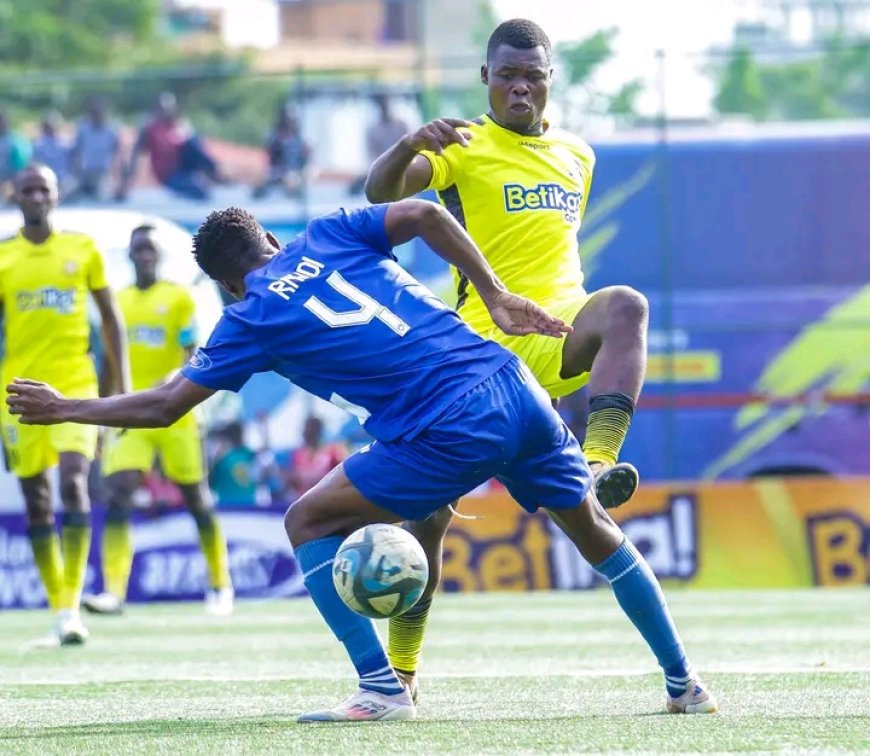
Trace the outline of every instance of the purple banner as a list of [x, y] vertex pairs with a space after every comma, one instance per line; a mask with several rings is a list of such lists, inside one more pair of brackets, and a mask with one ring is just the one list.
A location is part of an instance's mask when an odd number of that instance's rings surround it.
[[[185, 511], [152, 516], [135, 513], [133, 520], [133, 540], [136, 553], [129, 585], [128, 602], [201, 599], [208, 584], [206, 564], [201, 552], [195, 522]], [[283, 527], [284, 507], [269, 508], [224, 509], [218, 513], [221, 525], [228, 542], [230, 571], [237, 596], [256, 598], [305, 595], [303, 580]], [[45, 605], [45, 593], [32, 555], [23, 514], [0, 514], [0, 609], [41, 607]], [[93, 520], [93, 538], [84, 593], [102, 591], [100, 552], [105, 509], [95, 509]]]

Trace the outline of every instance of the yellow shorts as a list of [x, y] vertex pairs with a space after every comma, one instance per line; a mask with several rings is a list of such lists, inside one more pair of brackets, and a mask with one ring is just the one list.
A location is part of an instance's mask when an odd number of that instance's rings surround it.
[[[553, 399], [574, 393], [588, 382], [589, 374], [585, 373], [571, 378], [560, 377], [562, 366], [564, 340], [540, 335], [518, 336], [509, 336], [493, 326], [484, 336], [497, 342], [518, 356], [526, 363], [541, 385]], [[549, 314], [562, 320], [568, 324], [572, 324], [577, 315], [592, 296], [585, 292], [567, 299], [538, 302]]]
[[124, 471], [136, 471], [149, 472], [153, 467], [155, 459], [159, 453], [163, 472], [171, 481], [181, 484], [195, 484], [204, 479], [203, 448], [198, 424], [193, 413], [189, 413], [169, 428], [116, 430], [109, 431], [106, 438], [102, 471], [105, 476]]
[[[64, 424], [43, 426], [37, 425], [24, 425], [19, 422], [18, 417], [10, 414], [3, 395], [2, 409], [0, 413], [0, 422], [6, 461], [9, 471], [20, 478], [30, 478], [58, 465], [59, 453], [72, 452], [81, 454], [89, 460], [93, 460], [95, 454], [99, 429], [93, 425]], [[95, 384], [92, 389], [64, 392], [73, 398], [96, 398], [98, 389]]]

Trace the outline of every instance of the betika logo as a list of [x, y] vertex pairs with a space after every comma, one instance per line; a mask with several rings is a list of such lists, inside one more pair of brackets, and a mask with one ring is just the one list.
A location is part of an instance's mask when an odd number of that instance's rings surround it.
[[55, 287], [47, 287], [36, 290], [17, 292], [16, 301], [19, 311], [28, 312], [45, 309], [52, 309], [61, 314], [70, 314], [75, 311], [76, 295], [76, 289], [59, 289]]
[[503, 186], [505, 207], [507, 212], [519, 212], [527, 210], [555, 210], [561, 212], [567, 221], [574, 222], [578, 221], [582, 200], [582, 193], [570, 191], [556, 183], [541, 183], [531, 188], [518, 184], [507, 184]]

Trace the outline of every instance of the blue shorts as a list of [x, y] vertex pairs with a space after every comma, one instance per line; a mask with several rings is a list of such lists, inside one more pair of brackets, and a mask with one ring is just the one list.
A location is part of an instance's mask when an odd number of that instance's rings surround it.
[[525, 366], [519, 360], [512, 360], [451, 405], [437, 421], [413, 438], [388, 442], [377, 441], [344, 461], [344, 470], [351, 483], [371, 502], [409, 520], [423, 519], [494, 477], [504, 484], [513, 498], [527, 511], [534, 512], [540, 507], [560, 509], [579, 507], [591, 486], [592, 475], [577, 440], [552, 406], [550, 398]]

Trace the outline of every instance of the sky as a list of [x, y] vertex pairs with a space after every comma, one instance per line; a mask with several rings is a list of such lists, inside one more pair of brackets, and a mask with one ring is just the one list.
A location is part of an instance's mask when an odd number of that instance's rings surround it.
[[727, 45], [731, 40], [735, 22], [739, 19], [753, 18], [757, 8], [756, 0], [536, 0], [491, 0], [497, 16], [503, 19], [519, 16], [530, 18], [542, 26], [554, 42], [579, 40], [598, 30], [617, 27], [616, 58], [606, 66], [597, 82], [606, 89], [615, 90], [624, 82], [637, 78], [645, 80], [646, 91], [639, 102], [642, 112], [653, 114], [659, 109], [656, 87], [659, 75], [655, 55], [657, 50], [665, 50], [666, 105], [670, 115], [676, 117], [706, 116], [709, 112], [712, 89], [710, 80], [702, 71], [703, 53], [711, 47]]

